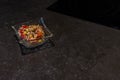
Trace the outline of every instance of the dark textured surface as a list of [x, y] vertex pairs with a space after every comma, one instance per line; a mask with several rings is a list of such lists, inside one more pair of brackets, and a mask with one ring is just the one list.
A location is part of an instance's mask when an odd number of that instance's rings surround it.
[[[3, 1], [4, 5], [0, 5], [0, 24], [1, 22], [0, 31], [0, 80], [119, 80], [120, 78], [120, 63], [119, 65], [120, 57], [120, 31], [109, 28], [108, 27], [77, 19], [57, 13], [49, 11], [46, 10], [47, 7], [52, 4], [53, 0], [46, 0], [34, 1], [34, 7], [29, 7], [25, 5], [23, 9], [22, 3], [21, 6], [14, 5], [12, 5], [16, 3], [10, 3], [6, 0], [7, 1]], [[37, 18], [41, 17], [42, 15], [45, 19], [47, 24], [51, 31], [54, 35], [53, 39], [56, 47], [52, 47], [41, 51], [39, 51], [33, 54], [25, 55], [21, 55], [20, 47], [19, 46], [16, 41], [14, 37], [14, 33], [11, 28], [10, 26], [18, 23]], [[39, 4], [40, 5], [35, 5], [35, 4]], [[29, 5], [33, 5], [33, 4], [29, 4]]]

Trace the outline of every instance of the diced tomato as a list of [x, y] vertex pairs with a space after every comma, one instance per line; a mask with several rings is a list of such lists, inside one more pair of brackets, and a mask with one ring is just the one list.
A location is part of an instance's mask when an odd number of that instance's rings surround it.
[[22, 25], [22, 28], [28, 28], [28, 26], [26, 25]]
[[42, 32], [38, 32], [37, 35], [38, 38], [42, 37]]
[[21, 34], [21, 38], [23, 38], [24, 40], [25, 36], [24, 34], [23, 34]]
[[23, 33], [23, 30], [19, 30], [20, 33]]

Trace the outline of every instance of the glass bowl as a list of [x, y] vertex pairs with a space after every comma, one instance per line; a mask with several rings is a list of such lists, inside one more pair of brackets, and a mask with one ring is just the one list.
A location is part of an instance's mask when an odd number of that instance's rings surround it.
[[[47, 40], [53, 36], [53, 35], [48, 28], [44, 22], [43, 18], [41, 16], [40, 20], [36, 21], [30, 21], [19, 24], [12, 26], [13, 31], [14, 30], [17, 37], [19, 41], [19, 43], [23, 45], [28, 48], [31, 48], [39, 46], [46, 42]], [[21, 37], [18, 32], [19, 28], [23, 25], [39, 25], [37, 24], [41, 25], [43, 30], [45, 34], [44, 33], [44, 37], [43, 37], [41, 42], [34, 43], [34, 44], [29, 42], [29, 41], [26, 40], [22, 38]]]

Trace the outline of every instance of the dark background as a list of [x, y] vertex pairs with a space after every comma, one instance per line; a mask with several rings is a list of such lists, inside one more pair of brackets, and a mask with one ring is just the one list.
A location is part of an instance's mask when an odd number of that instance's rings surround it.
[[58, 2], [57, 2], [53, 5], [48, 8], [49, 9], [55, 11], [71, 16], [85, 20], [91, 21], [97, 23], [105, 25], [111, 27], [119, 29], [120, 27], [120, 1], [116, 0], [58, 0]]

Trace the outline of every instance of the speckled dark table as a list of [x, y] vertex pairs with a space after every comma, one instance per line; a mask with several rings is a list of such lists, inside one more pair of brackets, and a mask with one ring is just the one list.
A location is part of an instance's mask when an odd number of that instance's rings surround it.
[[[119, 80], [120, 78], [120, 63], [119, 65], [120, 57], [120, 31], [100, 25], [86, 21], [67, 16], [61, 14], [46, 10], [47, 7], [51, 4], [53, 0], [41, 0], [41, 2], [37, 1], [36, 4], [39, 2], [39, 6], [29, 7], [22, 9], [16, 5], [12, 5], [4, 3], [4, 5], [1, 5], [0, 10], [0, 24], [1, 22], [0, 31], [0, 80]], [[45, 48], [47, 49], [37, 51], [37, 52], [26, 55], [22, 55], [20, 49], [19, 45], [17, 44], [16, 40], [13, 35], [14, 35], [14, 33], [11, 28], [10, 26], [18, 23], [37, 18], [42, 16], [45, 18], [46, 23], [51, 31], [54, 35], [53, 40], [55, 44], [55, 46], [50, 48]]]

